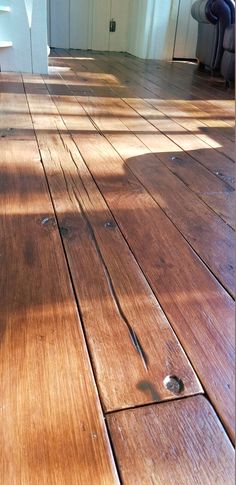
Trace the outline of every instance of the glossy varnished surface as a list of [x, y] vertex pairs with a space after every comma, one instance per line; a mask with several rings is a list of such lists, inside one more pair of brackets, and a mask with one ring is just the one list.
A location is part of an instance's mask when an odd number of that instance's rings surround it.
[[225, 483], [231, 485], [235, 484], [233, 471], [234, 459], [234, 450], [209, 402], [203, 396], [199, 396], [157, 406], [150, 406], [118, 413], [111, 415], [107, 418], [116, 456], [119, 463], [124, 485], [156, 484], [188, 485], [212, 485]]
[[[234, 222], [232, 212], [234, 192], [233, 131], [233, 92], [225, 91], [221, 81], [204, 76], [191, 65], [144, 61], [125, 55], [58, 51], [51, 54], [49, 77], [0, 73], [0, 104], [4, 114], [0, 119], [0, 184], [2, 229], [0, 237], [1, 278], [1, 426], [3, 430], [1, 473], [4, 483], [118, 483], [118, 478], [104, 420], [106, 413], [116, 456], [118, 472], [126, 483], [183, 483], [184, 477], [193, 484], [193, 471], [201, 484], [222, 483], [224, 475], [230, 484], [232, 478], [232, 449], [226, 433], [234, 440], [233, 372], [234, 368], [234, 301], [233, 254]], [[170, 476], [168, 466], [169, 459], [179, 463]], [[156, 441], [158, 433], [161, 437], [160, 454], [156, 454]], [[168, 456], [169, 438], [173, 434], [173, 445]], [[226, 431], [219, 423], [218, 414]]]
[[[52, 99], [42, 95], [43, 85], [39, 78], [32, 94], [28, 93], [28, 86], [26, 82], [26, 91], [33, 122], [57, 215], [75, 289], [79, 302], [85, 329], [91, 351], [103, 403], [106, 411], [139, 405], [149, 402], [172, 399], [175, 395], [166, 389], [163, 382], [166, 376], [170, 374], [178, 375], [183, 382], [184, 389], [178, 397], [195, 394], [202, 390], [196, 377], [177, 340], [173, 331], [145, 279], [122, 235], [115, 220], [107, 206], [75, 144], [62, 125], [64, 118], [57, 113]], [[47, 119], [47, 128], [56, 132], [52, 135], [46, 137], [41, 132], [45, 127], [45, 123], [40, 114], [47, 110], [54, 116]]]
[[49, 196], [36, 142], [0, 139], [1, 159], [0, 163], [1, 177], [1, 231], [0, 242], [1, 264], [0, 292], [1, 296], [1, 347], [0, 351], [1, 373], [1, 484], [23, 483], [58, 484], [91, 482], [95, 475], [99, 483], [117, 483], [116, 473], [96, 388], [83, 335], [81, 324], [70, 282], [52, 205]]
[[[231, 298], [210, 272], [149, 194], [137, 180], [130, 171], [125, 168], [122, 160], [101, 134], [87, 136], [83, 135], [75, 137], [76, 143], [87, 163], [98, 185], [123, 232], [139, 263], [187, 353], [194, 364], [196, 370], [203, 384], [229, 429], [233, 432], [234, 414], [234, 399], [232, 391], [234, 383], [234, 353], [233, 348], [234, 316], [234, 304]], [[222, 321], [226, 322], [223, 327]]]

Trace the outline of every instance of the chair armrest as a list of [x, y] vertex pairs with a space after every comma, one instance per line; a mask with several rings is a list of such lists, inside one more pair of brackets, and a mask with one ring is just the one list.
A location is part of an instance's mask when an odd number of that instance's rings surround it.
[[235, 15], [235, 2], [232, 0], [198, 0], [192, 5], [191, 12], [192, 17], [200, 23], [207, 23], [216, 24], [221, 21], [223, 24], [228, 25], [234, 23]]
[[191, 10], [191, 14], [194, 19], [200, 23], [211, 23], [215, 24], [218, 20], [216, 16], [212, 14], [211, 7], [213, 0], [197, 0], [192, 6]]

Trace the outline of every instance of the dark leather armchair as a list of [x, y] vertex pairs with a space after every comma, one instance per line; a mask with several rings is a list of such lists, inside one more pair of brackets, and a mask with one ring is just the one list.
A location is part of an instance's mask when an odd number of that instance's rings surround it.
[[216, 71], [220, 71], [221, 62], [224, 50], [223, 44], [225, 29], [235, 22], [235, 2], [232, 0], [197, 0], [192, 7], [191, 13], [193, 18], [198, 21], [198, 37], [196, 55], [199, 61], [199, 66], [209, 68], [212, 72]]
[[222, 57], [221, 66], [221, 73], [225, 80], [228, 86], [235, 78], [235, 24], [234, 26], [233, 24], [226, 28], [224, 36], [223, 46], [224, 52]]

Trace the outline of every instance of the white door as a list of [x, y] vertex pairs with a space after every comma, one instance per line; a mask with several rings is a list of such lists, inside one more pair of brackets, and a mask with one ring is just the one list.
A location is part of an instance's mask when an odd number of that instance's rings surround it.
[[116, 23], [116, 32], [110, 32], [109, 45], [109, 50], [112, 51], [125, 52], [128, 48], [128, 30], [129, 8], [129, 1], [125, 0], [111, 0], [111, 7], [110, 20], [114, 19]]
[[[92, 33], [92, 50], [111, 51], [126, 51], [127, 49], [128, 26], [129, 4], [128, 0], [93, 0], [93, 10]], [[116, 26], [114, 32], [110, 31], [110, 21], [114, 19]]]
[[70, 14], [69, 16], [70, 8], [70, 0], [50, 0], [50, 45], [51, 47], [67, 49], [70, 47]]
[[109, 51], [109, 39], [110, 35], [109, 30], [109, 25], [111, 13], [111, 0], [93, 0], [92, 23], [92, 49], [100, 51]]
[[80, 49], [84, 50], [91, 49], [91, 36], [92, 22], [93, 4], [93, 0], [70, 0], [70, 49]]
[[[127, 51], [128, 24], [129, 4], [128, 0], [49, 0], [50, 7], [48, 16], [50, 20], [50, 47], [80, 49], [84, 50], [91, 49], [101, 51]], [[116, 23], [116, 32], [110, 32], [110, 22], [113, 18]]]
[[180, 0], [179, 9], [176, 32], [176, 35], [173, 58], [179, 58], [194, 59], [196, 56], [197, 34], [198, 30], [198, 23], [192, 18], [191, 13], [191, 7], [195, 0]]

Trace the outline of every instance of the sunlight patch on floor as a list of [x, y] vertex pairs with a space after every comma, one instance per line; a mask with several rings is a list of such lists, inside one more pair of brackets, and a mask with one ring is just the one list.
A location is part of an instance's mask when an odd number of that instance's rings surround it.
[[64, 67], [60, 66], [49, 66], [48, 71], [49, 75], [50, 73], [61, 72], [66, 72], [71, 70], [71, 68], [70, 67], [62, 66]]

